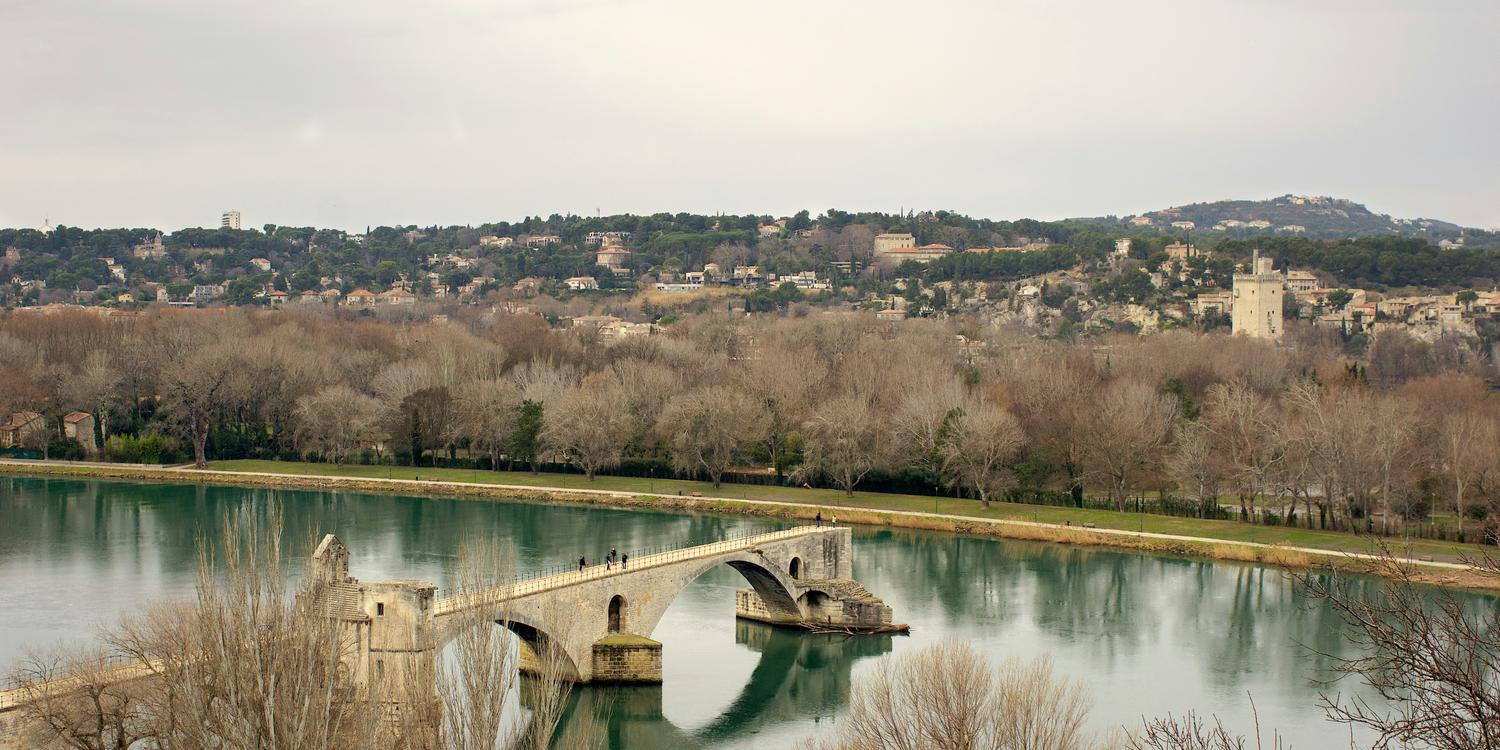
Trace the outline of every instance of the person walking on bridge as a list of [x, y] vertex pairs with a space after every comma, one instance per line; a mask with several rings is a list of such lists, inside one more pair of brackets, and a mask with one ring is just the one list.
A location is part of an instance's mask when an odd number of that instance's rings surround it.
[[628, 567], [628, 553], [626, 553], [621, 555], [621, 563], [622, 571]]
[[815, 528], [821, 528], [822, 518], [821, 511], [819, 510], [815, 517]]
[[580, 556], [578, 563], [579, 567], [579, 571], [583, 571], [586, 566], [586, 559], [584, 556]]

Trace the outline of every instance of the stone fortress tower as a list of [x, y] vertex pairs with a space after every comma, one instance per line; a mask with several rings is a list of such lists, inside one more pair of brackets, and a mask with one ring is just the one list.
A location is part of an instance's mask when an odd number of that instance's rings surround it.
[[1260, 256], [1258, 249], [1253, 255], [1249, 273], [1237, 273], [1233, 276], [1232, 307], [1232, 330], [1234, 335], [1244, 335], [1276, 341], [1280, 341], [1283, 330], [1283, 304], [1285, 281], [1284, 274], [1274, 271], [1272, 258]]

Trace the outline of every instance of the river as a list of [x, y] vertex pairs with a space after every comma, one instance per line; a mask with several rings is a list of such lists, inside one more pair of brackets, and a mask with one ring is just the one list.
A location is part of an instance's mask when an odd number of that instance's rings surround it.
[[[878, 666], [882, 658], [948, 638], [969, 640], [991, 658], [1050, 656], [1058, 670], [1086, 682], [1094, 699], [1092, 722], [1100, 730], [1190, 708], [1218, 715], [1230, 727], [1250, 731], [1252, 696], [1263, 728], [1275, 727], [1297, 747], [1348, 746], [1348, 729], [1324, 721], [1317, 704], [1327, 653], [1347, 653], [1335, 614], [1303, 597], [1278, 569], [1241, 564], [914, 531], [855, 528], [855, 578], [894, 608], [895, 620], [912, 625], [911, 635], [849, 638], [803, 634], [735, 620], [733, 591], [746, 585], [728, 566], [708, 572], [682, 592], [652, 636], [663, 643], [664, 685], [654, 688], [580, 689], [580, 701], [607, 709], [611, 748], [692, 747], [787, 747], [797, 739], [829, 730], [847, 699], [851, 679]], [[323, 532], [335, 532], [353, 550], [352, 574], [363, 579], [420, 578], [446, 584], [461, 537], [486, 532], [512, 540], [517, 567], [524, 571], [601, 557], [609, 550], [706, 543], [733, 533], [782, 528], [782, 522], [756, 518], [335, 492], [0, 477], [0, 665], [9, 665], [28, 648], [90, 640], [99, 626], [153, 598], [191, 595], [199, 535], [215, 535], [227, 511], [247, 508], [263, 520], [270, 504], [281, 504], [289, 549], [301, 549]], [[1498, 606], [1491, 596], [1466, 595], [1474, 608]]]

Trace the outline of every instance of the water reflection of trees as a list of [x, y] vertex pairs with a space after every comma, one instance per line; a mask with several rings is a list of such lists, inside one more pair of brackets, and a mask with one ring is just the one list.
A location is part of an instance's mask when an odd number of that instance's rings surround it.
[[280, 504], [284, 515], [283, 541], [291, 551], [312, 544], [322, 533], [335, 532], [355, 551], [355, 574], [372, 578], [367, 569], [374, 560], [400, 566], [402, 576], [429, 575], [444, 583], [457, 542], [467, 534], [490, 534], [511, 541], [520, 571], [572, 564], [581, 555], [600, 560], [612, 547], [625, 551], [665, 545], [678, 546], [715, 541], [733, 533], [782, 527], [778, 522], [725, 516], [654, 513], [592, 507], [482, 501], [451, 501], [339, 491], [311, 491], [211, 486], [3, 478], [6, 525], [0, 525], [0, 555], [26, 547], [30, 553], [113, 566], [137, 564], [146, 548], [162, 570], [192, 571], [200, 537], [214, 550], [225, 513], [244, 512], [263, 517], [272, 504]]
[[[1000, 655], [1018, 654], [1017, 643], [1005, 641], [1008, 633], [1035, 629], [1041, 636], [1026, 639], [1036, 650], [1081, 651], [1085, 662], [1102, 672], [1129, 666], [1147, 648], [1194, 664], [1202, 681], [1223, 694], [1242, 694], [1248, 684], [1271, 684], [1310, 703], [1316, 699], [1319, 679], [1330, 677], [1330, 656], [1349, 652], [1336, 614], [1330, 608], [1309, 602], [1280, 569], [1179, 557], [1146, 555], [1094, 548], [976, 538], [900, 530], [881, 530], [857, 535], [856, 577], [889, 601], [902, 619], [971, 638]], [[1373, 594], [1378, 583], [1370, 579], [1360, 585]]]

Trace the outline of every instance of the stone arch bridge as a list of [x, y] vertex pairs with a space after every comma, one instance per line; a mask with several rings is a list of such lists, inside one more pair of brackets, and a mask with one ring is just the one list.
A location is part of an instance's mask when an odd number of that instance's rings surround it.
[[661, 644], [649, 638], [667, 609], [686, 586], [710, 569], [725, 564], [739, 572], [751, 586], [736, 593], [736, 615], [777, 625], [865, 632], [891, 631], [891, 609], [852, 579], [852, 542], [849, 528], [804, 526], [630, 558], [628, 567], [599, 565], [505, 584], [489, 589], [438, 598], [435, 585], [421, 581], [361, 582], [348, 576], [348, 550], [332, 535], [326, 536], [313, 556], [330, 580], [330, 612], [356, 630], [359, 647], [350, 668], [356, 681], [383, 680], [394, 671], [404, 672], [419, 660], [431, 658], [460, 628], [478, 621], [491, 621], [507, 627], [523, 640], [522, 668], [538, 653], [559, 654], [565, 676], [579, 682], [661, 682]]

